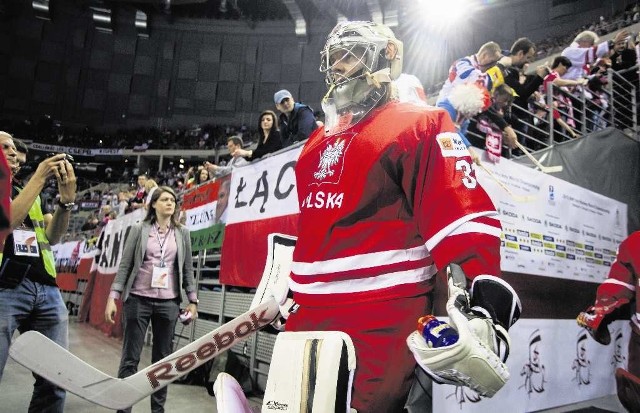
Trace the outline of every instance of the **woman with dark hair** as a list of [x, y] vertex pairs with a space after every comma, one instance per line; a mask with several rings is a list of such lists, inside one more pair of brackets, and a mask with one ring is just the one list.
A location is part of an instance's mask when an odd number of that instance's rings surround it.
[[[149, 321], [152, 325], [153, 340], [152, 353], [152, 363], [158, 361], [172, 353], [172, 342], [176, 322], [179, 316], [181, 299], [180, 288], [184, 289], [190, 303], [186, 308], [192, 320], [197, 318], [197, 299], [191, 255], [192, 250], [189, 230], [178, 222], [177, 198], [173, 189], [162, 185], [154, 191], [145, 219], [140, 223], [132, 226], [126, 240], [119, 268], [111, 288], [105, 311], [105, 320], [109, 323], [114, 324], [114, 317], [117, 312], [116, 299], [121, 299], [123, 304], [123, 326], [124, 334], [122, 355], [118, 373], [118, 378], [125, 378], [137, 372], [142, 348]], [[151, 412], [163, 412], [167, 393], [166, 387], [154, 393], [151, 397]]]
[[259, 120], [259, 136], [258, 145], [255, 150], [246, 150], [241, 148], [237, 150], [231, 155], [235, 157], [241, 156], [250, 161], [260, 158], [267, 154], [275, 152], [282, 149], [282, 145], [280, 133], [278, 129], [278, 121], [274, 112], [270, 110], [266, 110], [261, 113]]
[[194, 177], [189, 179], [186, 186], [186, 189], [189, 189], [206, 182], [213, 177], [209, 170], [204, 167], [200, 167], [195, 173]]

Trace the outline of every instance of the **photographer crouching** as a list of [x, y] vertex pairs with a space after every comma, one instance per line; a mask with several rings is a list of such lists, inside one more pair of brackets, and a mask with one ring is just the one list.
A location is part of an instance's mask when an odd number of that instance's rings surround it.
[[[69, 222], [69, 215], [75, 204], [76, 190], [76, 176], [67, 154], [57, 154], [43, 160], [37, 166], [33, 174], [23, 187], [18, 186], [16, 181], [12, 181], [10, 221], [11, 233], [0, 246], [0, 382], [7, 359], [12, 336], [16, 328], [21, 333], [30, 330], [38, 331], [66, 349], [68, 342], [68, 315], [66, 307], [56, 283], [55, 263], [51, 245], [58, 243], [67, 230]], [[37, 375], [28, 412], [64, 412], [65, 391]], [[59, 205], [53, 214], [43, 212], [40, 195], [48, 179], [55, 177], [60, 197]], [[12, 135], [0, 131], [0, 143], [2, 150], [13, 175], [21, 168]]]

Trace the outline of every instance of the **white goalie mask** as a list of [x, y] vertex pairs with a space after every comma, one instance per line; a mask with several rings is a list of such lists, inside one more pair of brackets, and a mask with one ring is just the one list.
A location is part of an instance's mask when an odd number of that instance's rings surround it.
[[402, 44], [388, 27], [371, 22], [356, 21], [337, 24], [329, 35], [321, 54], [320, 71], [324, 73], [329, 89], [322, 102], [322, 106], [325, 113], [325, 127], [329, 134], [340, 132], [359, 121], [386, 96], [391, 82], [400, 76], [402, 69]]

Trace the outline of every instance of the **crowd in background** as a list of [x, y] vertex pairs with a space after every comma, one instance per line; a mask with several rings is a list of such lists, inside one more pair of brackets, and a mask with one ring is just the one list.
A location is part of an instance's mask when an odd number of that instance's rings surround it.
[[[147, 196], [149, 192], [140, 181], [141, 177], [155, 185], [171, 187], [179, 193], [230, 172], [230, 167], [238, 161], [249, 162], [304, 138], [279, 135], [280, 130], [287, 127], [287, 114], [298, 113], [313, 117], [315, 126], [315, 117], [310, 107], [296, 101], [287, 90], [276, 92], [274, 102], [280, 116], [269, 110], [262, 113], [256, 127], [245, 125], [197, 125], [173, 129], [151, 127], [119, 130], [115, 133], [99, 133], [88, 127], [80, 128], [63, 125], [46, 115], [36, 120], [0, 120], [0, 130], [10, 130], [18, 137], [43, 144], [85, 148], [120, 148], [143, 152], [152, 149], [191, 149], [210, 150], [227, 148], [229, 153], [219, 159], [191, 165], [170, 163], [160, 170], [144, 170], [130, 163], [109, 168], [99, 181], [89, 179], [84, 187], [80, 176], [78, 201], [99, 207], [82, 213], [83, 220], [77, 220], [70, 229], [71, 235], [99, 231], [108, 221], [145, 204], [142, 195]], [[558, 112], [557, 127], [569, 138], [579, 136], [575, 125], [566, 115], [571, 112], [572, 99], [559, 97], [553, 108], [549, 108], [545, 99], [545, 91], [549, 84], [565, 88], [582, 87], [591, 100], [587, 102], [594, 110], [606, 108], [609, 97], [602, 91], [605, 84], [606, 69], [614, 67], [623, 60], [632, 66], [637, 65], [636, 38], [638, 34], [625, 32], [624, 28], [640, 21], [640, 6], [634, 5], [621, 14], [586, 25], [567, 35], [543, 40], [533, 46], [533, 54], [514, 64], [514, 44], [510, 53], [507, 67], [502, 67], [502, 75], [508, 77], [510, 69], [515, 70], [521, 85], [526, 85], [531, 76], [540, 76], [539, 86], [522, 97], [510, 90], [508, 85], [490, 90], [495, 111], [517, 130], [521, 142], [526, 140], [523, 136], [535, 136], [535, 132], [518, 122], [522, 118], [534, 125], [543, 127], [550, 111]], [[548, 62], [544, 73], [539, 70], [527, 72], [529, 63], [556, 53], [564, 53], [585, 29], [599, 36], [621, 29], [625, 35], [625, 48], [620, 48], [610, 43], [611, 52], [592, 62], [587, 72], [573, 79], [574, 84], [557, 80], [566, 76], [567, 60], [557, 58]], [[473, 120], [472, 131], [483, 133], [491, 119], [485, 115]], [[56, 202], [52, 183], [43, 190], [46, 205], [51, 208]], [[425, 90], [432, 95], [442, 90], [443, 83]], [[514, 101], [529, 114], [509, 108]], [[589, 118], [589, 130], [594, 130], [598, 120]], [[268, 129], [264, 129], [263, 121], [265, 116], [269, 122]], [[273, 134], [267, 153], [263, 148]], [[635, 79], [637, 84], [637, 70], [630, 73]], [[107, 183], [91, 188], [98, 181]], [[285, 112], [290, 102], [290, 112]]]

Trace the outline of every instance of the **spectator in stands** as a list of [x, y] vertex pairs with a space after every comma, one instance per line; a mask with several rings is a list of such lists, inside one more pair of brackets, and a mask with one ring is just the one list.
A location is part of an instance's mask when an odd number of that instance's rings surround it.
[[228, 164], [222, 166], [213, 164], [207, 161], [205, 162], [204, 166], [212, 173], [214, 177], [218, 178], [226, 175], [230, 173], [234, 167], [242, 166], [248, 163], [243, 157], [239, 156], [233, 156], [233, 154], [241, 150], [242, 150], [243, 142], [242, 138], [235, 136], [230, 136], [227, 141], [227, 146], [228, 150], [232, 157]]
[[278, 122], [275, 113], [269, 110], [266, 110], [260, 114], [259, 123], [258, 144], [255, 150], [246, 150], [238, 147], [232, 154], [233, 157], [244, 157], [249, 161], [262, 158], [265, 155], [278, 151], [283, 148], [280, 133], [278, 129]]
[[195, 186], [200, 185], [210, 180], [212, 177], [208, 169], [203, 166], [201, 167], [203, 168], [199, 168], [198, 172], [194, 180]]
[[129, 206], [131, 210], [134, 210], [143, 207], [146, 199], [147, 194], [145, 189], [145, 185], [148, 179], [146, 174], [140, 174], [137, 178], [137, 190], [135, 196], [129, 199]]
[[100, 211], [98, 216], [100, 220], [98, 226], [104, 226], [109, 220], [110, 213], [113, 211], [112, 207], [109, 205], [105, 205], [101, 206]]
[[106, 212], [102, 220], [98, 225], [99, 227], [103, 227], [107, 225], [109, 221], [113, 220], [117, 218], [117, 214], [115, 211]]
[[28, 146], [22, 141], [18, 139], [14, 138], [14, 143], [16, 148], [17, 154], [17, 166], [13, 172], [12, 177], [13, 183], [21, 187], [24, 186], [24, 180], [33, 170], [30, 168], [23, 168], [26, 163], [27, 159], [28, 151]]
[[85, 222], [81, 227], [81, 231], [91, 231], [97, 228], [99, 223], [98, 219], [94, 214], [90, 214], [87, 218]]
[[118, 194], [118, 202], [116, 212], [117, 210], [118, 216], [122, 216], [125, 215], [128, 205], [128, 201], [129, 197], [128, 193], [124, 191], [120, 191]]
[[153, 179], [148, 179], [145, 183], [145, 191], [147, 195], [145, 199], [145, 208], [148, 209], [152, 196], [153, 192], [158, 188], [158, 186], [157, 182]]
[[596, 62], [597, 59], [608, 55], [614, 44], [626, 38], [629, 34], [625, 29], [616, 34], [613, 40], [602, 42], [598, 44], [599, 38], [597, 34], [592, 31], [583, 31], [576, 36], [572, 44], [563, 50], [561, 55], [568, 58], [573, 64], [562, 78], [575, 80], [587, 75], [589, 71], [588, 66]]
[[[13, 187], [11, 191], [10, 216], [10, 234], [2, 244], [0, 262], [0, 381], [7, 361], [11, 340], [15, 331], [23, 332], [31, 330], [38, 331], [64, 348], [68, 346], [68, 311], [56, 283], [55, 259], [50, 246], [59, 243], [68, 228], [70, 213], [75, 204], [76, 190], [76, 179], [72, 164], [66, 160], [66, 154], [58, 154], [47, 158], [39, 163], [33, 175], [23, 188]], [[66, 392], [40, 376], [36, 376], [28, 412], [63, 412]], [[60, 197], [58, 209], [52, 214], [44, 213], [40, 196], [46, 182], [51, 178], [55, 179]], [[12, 172], [18, 167], [17, 152], [11, 135], [0, 131], [0, 147]]]
[[[118, 374], [119, 378], [129, 377], [137, 371], [148, 325], [151, 320], [153, 337], [152, 352], [152, 364], [173, 353], [172, 343], [176, 322], [179, 316], [181, 296], [180, 289], [184, 289], [190, 303], [186, 308], [193, 320], [197, 318], [197, 301], [196, 286], [193, 275], [191, 239], [187, 228], [179, 224], [177, 220], [179, 211], [176, 207], [177, 196], [170, 187], [160, 187], [153, 194], [145, 219], [132, 227], [126, 239], [123, 254], [119, 268], [111, 288], [105, 311], [105, 320], [112, 325], [117, 312], [116, 299], [121, 299], [123, 303], [124, 340], [121, 360]], [[167, 387], [157, 391], [151, 395], [151, 412], [163, 412], [167, 393]]]
[[[485, 88], [490, 92], [493, 88], [493, 78], [485, 73], [497, 64], [502, 57], [500, 46], [494, 42], [488, 42], [481, 46], [477, 53], [460, 59], [453, 63], [449, 71], [449, 76], [442, 88], [437, 99], [436, 106], [443, 108], [449, 113], [453, 120], [459, 128], [459, 132], [468, 148], [471, 145], [465, 135], [469, 124], [469, 119], [464, 119], [460, 111], [452, 105], [449, 99], [457, 86], [467, 84], [477, 84]], [[513, 148], [517, 139], [516, 134], [511, 125], [505, 124], [501, 125], [505, 140], [506, 146]]]
[[[503, 119], [508, 123], [512, 122], [512, 115], [511, 108], [514, 98], [514, 92], [512, 88], [506, 84], [501, 84], [493, 89], [491, 100], [493, 111], [486, 111], [478, 115], [476, 128], [485, 133], [485, 146], [487, 158], [493, 162], [499, 162], [502, 150], [502, 135], [500, 126], [495, 121], [497, 116]], [[480, 164], [480, 159], [478, 155], [474, 157], [472, 153], [472, 158], [476, 164]]]
[[544, 78], [543, 85], [543, 90], [545, 93], [550, 83], [557, 87], [562, 87], [581, 86], [587, 84], [587, 79], [582, 77], [575, 80], [569, 79], [564, 76], [573, 67], [570, 59], [564, 56], [557, 56], [554, 60], [552, 64], [550, 73]]
[[202, 170], [203, 166], [204, 165], [198, 165], [197, 167], [193, 166], [188, 169], [186, 174], [184, 178], [186, 183], [184, 187], [185, 189], [189, 189], [193, 188], [196, 184], [196, 175]]
[[[526, 110], [528, 106], [528, 100], [535, 91], [537, 91], [542, 84], [545, 76], [549, 73], [549, 69], [544, 65], [538, 66], [533, 74], [525, 74], [521, 77], [524, 66], [532, 62], [535, 57], [535, 46], [533, 42], [527, 38], [523, 37], [515, 41], [511, 47], [509, 56], [502, 58], [499, 64], [505, 66], [503, 71], [504, 75], [504, 82], [516, 92], [514, 102], [517, 107], [513, 108], [512, 114], [522, 122], [515, 122], [514, 125], [520, 132], [527, 133], [527, 124], [532, 124], [532, 117]], [[524, 136], [521, 137], [524, 144]]]
[[609, 102], [609, 95], [604, 89], [604, 85], [607, 81], [607, 78], [603, 76], [593, 76], [589, 78], [585, 92], [587, 108], [587, 115], [588, 119], [587, 126], [587, 131], [590, 132], [603, 129], [609, 125], [607, 121]]
[[632, 97], [630, 84], [636, 88], [636, 96], [640, 96], [637, 91], [639, 87], [637, 70], [628, 70], [637, 64], [637, 58], [633, 36], [628, 36], [627, 38], [616, 41], [613, 48], [613, 52], [610, 56], [611, 64], [611, 68], [617, 72], [622, 72], [620, 75], [629, 85], [622, 81], [617, 79], [613, 83], [614, 95], [617, 101], [621, 103], [614, 108], [616, 112], [615, 120], [616, 127], [623, 129], [633, 127], [633, 113], [631, 109]]
[[274, 94], [274, 102], [277, 108], [281, 113], [279, 119], [280, 129], [283, 149], [294, 144], [294, 143], [306, 140], [311, 133], [317, 128], [316, 120], [312, 109], [307, 105], [301, 103], [295, 102], [291, 93], [287, 90], [282, 89]]
[[[563, 77], [572, 67], [572, 63], [570, 59], [564, 56], [557, 56], [552, 63], [551, 72], [545, 78], [543, 84], [543, 90], [545, 97], [550, 83], [556, 88], [564, 87], [581, 86], [586, 85], [588, 80], [584, 78], [576, 79], [567, 79]], [[562, 109], [566, 114], [570, 114], [572, 109], [572, 102], [569, 97], [562, 93], [555, 93], [553, 107], [553, 119], [561, 128], [573, 138], [579, 137], [568, 122], [567, 122], [558, 108]]]

